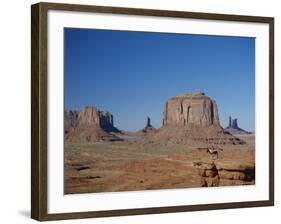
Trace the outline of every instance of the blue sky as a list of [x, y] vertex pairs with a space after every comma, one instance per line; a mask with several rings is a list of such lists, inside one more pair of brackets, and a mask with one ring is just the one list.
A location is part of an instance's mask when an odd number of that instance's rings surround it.
[[178, 34], [101, 30], [65, 28], [65, 82], [65, 109], [80, 109], [87, 105], [94, 105], [101, 110], [110, 111], [114, 116], [115, 126], [123, 130], [135, 131], [144, 127], [146, 120], [146, 116], [150, 116], [153, 126], [161, 127], [164, 103], [168, 99], [179, 94], [189, 92], [204, 92], [218, 103], [220, 122], [223, 127], [227, 126], [229, 115], [238, 119], [239, 127], [249, 131], [254, 131], [255, 127], [255, 38]]

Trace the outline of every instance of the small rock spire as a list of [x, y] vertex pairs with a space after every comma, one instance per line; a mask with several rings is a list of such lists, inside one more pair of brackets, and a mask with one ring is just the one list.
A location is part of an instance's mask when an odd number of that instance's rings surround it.
[[232, 127], [232, 119], [230, 115], [229, 118], [229, 125], [227, 126]]
[[147, 116], [147, 122], [146, 127], [151, 127], [151, 120], [149, 116]]
[[238, 124], [238, 119], [237, 118], [233, 119], [231, 118], [233, 117], [229, 116], [229, 123], [228, 127], [230, 128], [239, 129]]
[[232, 123], [232, 127], [237, 129], [238, 128], [238, 124], [237, 119], [233, 119]]

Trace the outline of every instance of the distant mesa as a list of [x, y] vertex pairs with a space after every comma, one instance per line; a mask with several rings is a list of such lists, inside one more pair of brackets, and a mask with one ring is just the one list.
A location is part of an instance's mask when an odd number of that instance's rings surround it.
[[195, 93], [178, 95], [165, 102], [164, 116], [163, 121], [163, 126], [187, 126], [194, 125], [203, 127], [207, 127], [213, 125], [219, 125], [219, 118], [217, 106], [216, 101], [212, 100], [207, 96], [203, 93]]
[[148, 134], [155, 131], [157, 129], [151, 124], [151, 120], [150, 117], [147, 117], [147, 121], [145, 126], [140, 132], [144, 134]]
[[113, 134], [121, 132], [114, 126], [113, 119], [113, 115], [106, 111], [101, 111], [94, 107], [87, 106], [80, 111], [70, 111], [72, 110], [65, 111], [65, 123], [64, 127], [65, 133], [65, 140], [68, 142], [84, 142], [107, 141], [119, 141], [123, 139]]
[[165, 102], [163, 117], [162, 127], [158, 129], [154, 128], [149, 117], [147, 117], [146, 124], [144, 128], [137, 132], [131, 133], [132, 132], [121, 131], [114, 126], [113, 115], [106, 111], [102, 111], [93, 106], [87, 106], [80, 111], [74, 110], [66, 110], [64, 123], [65, 137], [65, 142], [86, 142], [109, 141], [122, 141], [127, 139], [144, 138], [149, 141], [168, 142], [179, 144], [202, 146], [213, 144], [242, 144], [246, 143], [232, 134], [243, 133], [249, 133], [238, 127], [237, 119], [229, 119], [229, 126], [224, 130], [220, 125], [218, 108], [215, 101], [201, 92], [197, 93], [187, 93], [175, 96]]
[[231, 118], [233, 117], [229, 116], [229, 123], [227, 127], [226, 126], [225, 131], [234, 135], [239, 134], [249, 134], [252, 132], [248, 132], [242, 129], [238, 126], [238, 120], [237, 118], [233, 119]]
[[218, 109], [215, 101], [201, 92], [197, 93], [189, 93], [178, 95], [166, 101], [164, 108], [163, 119], [163, 124], [161, 128], [148, 137], [153, 141], [159, 141], [159, 140], [183, 144], [195, 144], [197, 145], [201, 143], [204, 145], [209, 144], [244, 144], [241, 140], [228, 133], [225, 133], [223, 128], [220, 126]]
[[95, 125], [98, 126], [104, 130], [108, 132], [119, 132], [119, 130], [115, 127], [114, 126], [113, 119], [113, 115], [106, 111], [101, 111], [99, 110], [95, 107], [86, 106], [85, 108], [80, 111], [78, 119], [78, 124], [81, 126], [91, 126]]

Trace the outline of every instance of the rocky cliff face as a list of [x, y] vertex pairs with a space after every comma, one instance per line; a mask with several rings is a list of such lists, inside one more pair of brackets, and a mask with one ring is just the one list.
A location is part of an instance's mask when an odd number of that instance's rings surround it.
[[100, 120], [99, 111], [94, 107], [88, 107], [88, 106], [84, 108], [79, 112], [78, 121], [78, 125], [81, 126], [90, 126], [95, 125], [100, 126]]
[[106, 111], [100, 111], [95, 107], [91, 107], [87, 106], [80, 111], [65, 111], [65, 132], [66, 136], [65, 137], [66, 141], [75, 142], [81, 142], [98, 141], [108, 140], [110, 141], [119, 140], [121, 139], [110, 132], [121, 132], [114, 126], [113, 121], [113, 115]]
[[254, 151], [246, 151], [242, 152], [238, 149], [239, 150], [231, 150], [219, 151], [218, 158], [215, 159], [210, 157], [207, 153], [201, 155], [200, 159], [196, 159], [193, 163], [194, 167], [196, 167], [201, 178], [201, 187], [223, 186], [246, 185], [250, 185], [255, 184], [255, 155]]
[[75, 111], [67, 110], [64, 113], [64, 132], [67, 133], [72, 129], [70, 128], [77, 127], [78, 123], [78, 121], [79, 111]]
[[95, 107], [86, 107], [79, 112], [78, 121], [78, 126], [91, 126], [95, 125], [98, 126], [106, 131], [110, 131], [109, 132], [113, 131], [117, 131], [118, 130], [114, 127], [113, 120], [113, 115], [106, 111], [100, 111]]
[[166, 101], [163, 115], [163, 126], [153, 134], [147, 137], [154, 141], [166, 141], [174, 143], [185, 144], [200, 146], [212, 144], [244, 144], [240, 139], [236, 138], [230, 134], [225, 133], [219, 122], [219, 115], [216, 102], [203, 93], [194, 93], [192, 94], [185, 94], [174, 97]]
[[219, 122], [218, 109], [215, 101], [211, 99], [203, 93], [196, 93], [194, 94], [185, 94], [174, 97], [166, 102], [164, 111], [163, 126], [175, 125], [176, 126], [185, 126], [194, 125], [202, 127], [207, 127], [213, 125], [220, 125]]

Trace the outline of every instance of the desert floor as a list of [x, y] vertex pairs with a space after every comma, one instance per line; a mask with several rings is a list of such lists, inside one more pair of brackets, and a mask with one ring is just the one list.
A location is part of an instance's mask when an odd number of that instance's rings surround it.
[[[184, 188], [201, 187], [202, 181], [197, 169], [194, 165], [194, 161], [209, 156], [207, 152], [189, 146], [152, 142], [148, 142], [141, 139], [128, 138], [125, 142], [103, 142], [78, 144], [70, 143], [65, 143], [65, 178], [64, 182], [65, 190], [65, 194], [99, 192], [130, 191], [142, 190], [163, 189]], [[255, 154], [254, 151], [254, 135], [243, 135], [237, 136], [248, 143], [244, 145], [237, 145], [221, 146], [224, 151], [219, 151], [219, 160], [241, 163], [250, 161], [254, 161]], [[236, 183], [230, 185], [236, 185]]]

